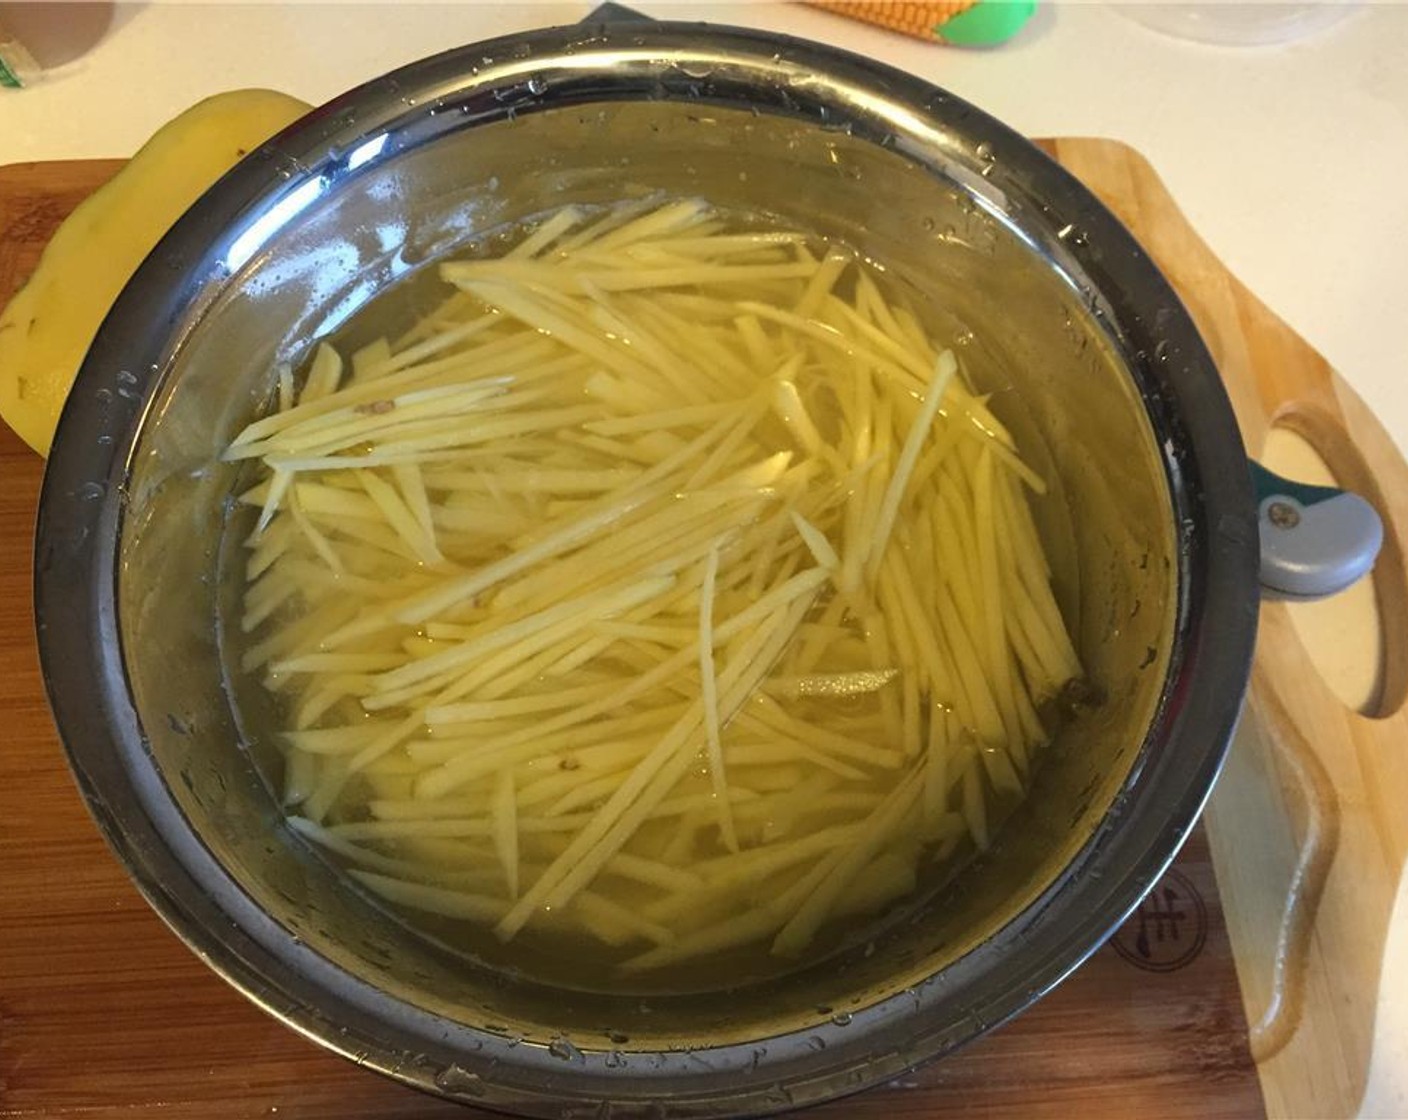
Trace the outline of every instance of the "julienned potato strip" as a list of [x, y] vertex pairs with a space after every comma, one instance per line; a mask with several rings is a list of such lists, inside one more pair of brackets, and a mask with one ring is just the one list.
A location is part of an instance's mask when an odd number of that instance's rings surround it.
[[914, 888], [922, 862], [988, 839], [989, 796], [1021, 794], [1033, 752], [1045, 742], [1041, 705], [1081, 671], [1055, 602], [1024, 489], [1044, 489], [948, 351], [936, 348], [909, 309], [886, 296], [875, 268], [797, 231], [741, 229], [696, 199], [591, 212], [569, 206], [538, 223], [502, 258], [443, 264], [440, 274], [459, 291], [400, 339], [380, 339], [344, 359], [321, 343], [301, 386], [280, 369], [276, 411], [247, 426], [226, 455], [256, 462], [261, 479], [241, 497], [260, 512], [248, 545], [244, 667], [287, 701], [285, 801], [294, 828], [345, 862], [362, 885], [398, 906], [489, 925], [506, 941], [530, 925], [610, 945], [622, 971], [643, 972], [756, 941], [787, 957], [804, 952], [829, 919], [875, 911]]

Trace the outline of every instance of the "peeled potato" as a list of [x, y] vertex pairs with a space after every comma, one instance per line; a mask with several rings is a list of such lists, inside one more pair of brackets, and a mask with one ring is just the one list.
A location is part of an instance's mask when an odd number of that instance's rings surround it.
[[185, 210], [243, 156], [310, 110], [310, 105], [274, 90], [248, 89], [223, 93], [204, 100], [163, 126], [113, 179], [78, 207], [56, 231], [32, 277], [0, 314], [0, 417], [40, 454], [47, 454], [63, 404], [78, 368], [111, 304], [139, 265]]

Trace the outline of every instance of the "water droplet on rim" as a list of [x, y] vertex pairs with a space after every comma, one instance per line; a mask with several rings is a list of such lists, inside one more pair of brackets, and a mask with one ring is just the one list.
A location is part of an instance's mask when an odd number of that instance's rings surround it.
[[548, 1052], [555, 1057], [565, 1061], [583, 1061], [584, 1057], [580, 1049], [574, 1045], [571, 1041], [564, 1037], [559, 1036], [551, 1040], [548, 1046]]
[[451, 1064], [435, 1075], [434, 1084], [445, 1093], [466, 1095], [475, 1097], [482, 1096], [485, 1091], [482, 1079], [476, 1074], [456, 1064]]

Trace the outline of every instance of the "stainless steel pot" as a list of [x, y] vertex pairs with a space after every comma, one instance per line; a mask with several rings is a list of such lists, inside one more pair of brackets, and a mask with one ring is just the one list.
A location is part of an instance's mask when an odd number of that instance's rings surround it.
[[[54, 713], [92, 813], [152, 905], [205, 960], [258, 1004], [323, 1045], [418, 1088], [536, 1116], [659, 1115], [704, 1116], [771, 1111], [860, 1089], [954, 1048], [1020, 1011], [1074, 969], [1136, 905], [1191, 828], [1219, 767], [1247, 680], [1258, 606], [1258, 507], [1225, 390], [1187, 314], [1139, 245], [1089, 193], [1027, 141], [945, 91], [845, 52], [753, 32], [675, 24], [600, 23], [517, 36], [446, 53], [373, 82], [319, 109], [239, 165], [185, 216], [133, 279], [97, 338], [63, 416], [43, 489], [35, 567], [40, 646]], [[241, 581], [229, 571], [241, 524], [232, 506], [233, 470], [217, 457], [233, 433], [269, 401], [275, 362], [294, 361], [384, 290], [496, 227], [569, 201], [601, 201], [650, 191], [701, 194], [724, 206], [767, 211], [858, 246], [926, 293], [931, 327], [969, 340], [965, 359], [1053, 488], [1039, 515], [1055, 561], [1059, 595], [1100, 699], [1065, 726], [998, 841], [958, 879], [836, 957], [784, 976], [684, 995], [607, 992], [492, 968], [412, 934], [289, 831], [262, 773], [277, 762], [254, 702], [240, 704], [221, 635]]]

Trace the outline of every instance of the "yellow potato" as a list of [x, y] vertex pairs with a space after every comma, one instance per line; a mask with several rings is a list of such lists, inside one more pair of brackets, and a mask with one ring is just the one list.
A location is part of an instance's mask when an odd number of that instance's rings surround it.
[[204, 100], [163, 126], [111, 181], [78, 207], [56, 231], [32, 277], [0, 314], [0, 417], [37, 451], [46, 455], [67, 393], [98, 328], [124, 285], [163, 235], [200, 195], [246, 154], [310, 110], [306, 103], [273, 90], [248, 89], [223, 93]]

